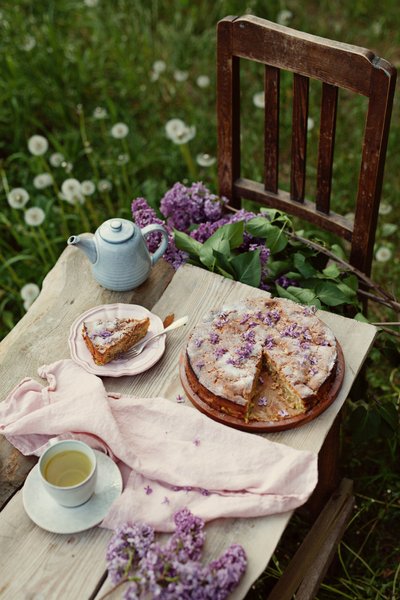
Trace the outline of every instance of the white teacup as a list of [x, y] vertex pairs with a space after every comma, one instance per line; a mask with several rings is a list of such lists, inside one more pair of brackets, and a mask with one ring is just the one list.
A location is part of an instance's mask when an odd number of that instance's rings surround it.
[[97, 474], [97, 465], [95, 452], [85, 443], [77, 440], [61, 440], [53, 443], [43, 453], [39, 461], [39, 469], [40, 477], [45, 488], [57, 503], [65, 507], [76, 507], [88, 501], [94, 492]]

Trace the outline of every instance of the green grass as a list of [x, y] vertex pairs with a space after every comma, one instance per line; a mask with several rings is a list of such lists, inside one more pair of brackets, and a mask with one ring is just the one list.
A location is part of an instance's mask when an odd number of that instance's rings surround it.
[[[4, 336], [26, 312], [20, 290], [28, 282], [39, 285], [65, 246], [69, 235], [94, 229], [107, 218], [118, 215], [130, 218], [130, 204], [133, 198], [144, 195], [155, 208], [173, 182], [200, 180], [216, 190], [216, 167], [200, 167], [195, 159], [200, 152], [216, 156], [215, 25], [225, 15], [241, 15], [245, 7], [255, 15], [275, 21], [283, 8], [292, 11], [290, 25], [296, 29], [369, 48], [399, 67], [400, 61], [400, 13], [395, 0], [315, 1], [296, 2], [215, 0], [158, 2], [154, 0], [101, 0], [92, 8], [82, 0], [5, 0], [0, 7], [0, 176], [0, 281], [0, 337]], [[399, 531], [400, 493], [398, 459], [399, 437], [398, 408], [400, 385], [398, 338], [380, 334], [366, 368], [367, 386], [349, 402], [343, 441], [345, 473], [355, 480], [358, 506], [341, 548], [337, 571], [327, 577], [318, 596], [320, 600], [339, 598], [392, 600], [400, 596], [400, 547], [395, 531]], [[397, 89], [390, 133], [382, 198], [385, 210], [380, 216], [375, 250], [385, 246], [391, 253], [390, 261], [373, 263], [373, 279], [400, 297], [400, 268], [399, 245], [400, 139], [399, 98]], [[333, 188], [336, 206], [344, 212], [352, 212], [357, 174], [357, 157], [363, 124], [361, 113], [365, 101], [344, 93], [340, 97]], [[262, 73], [258, 65], [247, 64], [242, 68], [246, 91], [243, 97], [243, 129], [244, 137], [243, 174], [259, 179], [262, 172], [262, 111], [253, 107], [253, 95], [262, 89]], [[304, 533], [302, 522], [295, 521], [277, 550], [274, 563], [260, 579], [251, 594], [258, 599], [265, 596], [264, 590], [286, 562], [290, 551]], [[6, 200], [9, 189], [23, 186], [31, 197], [26, 207], [41, 207], [47, 216], [40, 227], [26, 225], [23, 210], [12, 209]], [[93, 181], [97, 191], [82, 204], [71, 204], [59, 199], [62, 182], [68, 177]], [[196, 137], [185, 147], [176, 146], [165, 137], [165, 123], [175, 116], [196, 127]], [[310, 180], [315, 173], [319, 85], [312, 84], [310, 115], [316, 124], [309, 134]], [[47, 137], [50, 149], [42, 156], [32, 156], [27, 148], [27, 140], [36, 133]], [[290, 124], [290, 80], [283, 79], [282, 121]], [[54, 185], [40, 190], [33, 185], [34, 176], [46, 172], [52, 174]], [[119, 121], [129, 125], [129, 135], [121, 140], [110, 136], [111, 126]], [[399, 319], [381, 307], [372, 306], [373, 320]], [[63, 165], [54, 168], [48, 160], [55, 151], [64, 154]], [[153, 63], [163, 59], [167, 68], [156, 78], [152, 76]], [[209, 87], [199, 87], [196, 79], [204, 74], [210, 78]], [[187, 79], [179, 83], [173, 75], [178, 70], [187, 72]], [[102, 179], [111, 182], [111, 190], [100, 191], [98, 185]], [[106, 110], [105, 119], [94, 118], [97, 106]], [[288, 138], [282, 135], [282, 155], [288, 154]], [[288, 174], [283, 168], [281, 187], [288, 186]], [[312, 198], [314, 188], [310, 182], [306, 193]]]

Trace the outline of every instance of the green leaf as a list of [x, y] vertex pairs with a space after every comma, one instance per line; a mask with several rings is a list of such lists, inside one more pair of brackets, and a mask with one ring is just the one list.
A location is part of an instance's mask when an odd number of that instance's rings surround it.
[[216, 266], [218, 269], [220, 273], [223, 269], [223, 271], [229, 274], [229, 278], [233, 278], [235, 275], [235, 271], [228, 257], [224, 254], [216, 250], [213, 250], [213, 253], [216, 260]]
[[296, 252], [293, 257], [294, 265], [299, 272], [303, 277], [308, 278], [312, 277], [316, 274], [316, 270], [305, 258], [304, 253]]
[[334, 263], [330, 263], [324, 270], [323, 268], [322, 274], [326, 277], [331, 279], [335, 279], [339, 276], [341, 272], [337, 265]]
[[357, 291], [359, 286], [358, 283], [358, 279], [356, 275], [351, 274], [342, 279], [342, 282], [355, 291]]
[[202, 246], [202, 244], [185, 233], [174, 229], [174, 240], [177, 248], [186, 252], [190, 255], [195, 255], [193, 256], [199, 257]]
[[353, 301], [354, 299], [357, 295], [356, 291], [351, 287], [347, 285], [343, 282], [340, 282], [336, 285], [338, 285], [338, 289], [347, 297], [349, 302]]
[[202, 247], [200, 251], [200, 253], [199, 257], [202, 264], [209, 270], [213, 272], [216, 263], [216, 259], [213, 253], [212, 249]]
[[272, 255], [273, 254], [280, 252], [288, 245], [288, 239], [282, 228], [273, 225], [263, 217], [255, 217], [247, 222], [245, 228], [247, 232], [257, 238], [262, 238], [266, 240], [266, 245], [270, 250]]
[[287, 271], [285, 274], [285, 276], [289, 279], [293, 279], [297, 281], [300, 281], [302, 278], [301, 274], [295, 271]]
[[349, 299], [349, 296], [339, 289], [338, 285], [332, 282], [328, 281], [324, 281], [317, 284], [315, 288], [315, 293], [321, 302], [329, 306], [339, 306], [337, 305], [348, 303]]
[[236, 274], [236, 279], [241, 282], [254, 287], [259, 287], [261, 278], [261, 266], [259, 257], [260, 253], [259, 248], [255, 251], [253, 251], [242, 253], [232, 258], [230, 262], [234, 269]]
[[215, 266], [215, 272], [225, 277], [226, 278], [233, 280], [234, 278], [234, 276], [230, 273], [226, 271], [216, 263]]
[[268, 219], [264, 217], [258, 216], [246, 222], [245, 228], [247, 232], [253, 236], [258, 238], [262, 238], [266, 239], [270, 228], [273, 227]]
[[398, 411], [395, 404], [392, 402], [386, 402], [383, 404], [378, 404], [377, 407], [378, 412], [382, 418], [389, 426], [392, 431], [397, 431], [398, 427]]
[[342, 247], [338, 244], [332, 244], [330, 248], [331, 252], [339, 258], [346, 260], [346, 255]]
[[276, 284], [276, 288], [279, 296], [283, 298], [286, 298], [295, 302], [299, 302], [298, 301], [295, 295], [291, 294], [288, 290]]
[[289, 271], [292, 266], [292, 262], [289, 260], [271, 260], [271, 257], [268, 261], [268, 277], [271, 279], [275, 279], [280, 275]]
[[287, 290], [291, 295], [295, 297], [297, 302], [308, 305], [315, 305], [320, 309], [321, 305], [313, 290], [292, 286], [288, 286]]
[[226, 246], [226, 242], [228, 242], [230, 250], [237, 248], [243, 244], [244, 221], [240, 221], [239, 222], [227, 224], [221, 227], [209, 238], [204, 242], [203, 247], [210, 248], [220, 251], [225, 251]]
[[369, 323], [369, 320], [361, 313], [357, 313], [354, 317], [355, 320], [366, 323]]

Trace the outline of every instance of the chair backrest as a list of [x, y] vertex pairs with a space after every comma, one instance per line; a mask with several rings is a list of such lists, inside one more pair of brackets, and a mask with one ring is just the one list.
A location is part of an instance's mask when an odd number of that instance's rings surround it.
[[[396, 71], [392, 65], [366, 49], [337, 42], [297, 31], [247, 14], [243, 17], [227, 17], [219, 22], [217, 28], [217, 106], [218, 128], [218, 169], [219, 193], [229, 198], [232, 207], [239, 208], [241, 198], [255, 201], [263, 205], [273, 207], [304, 219], [351, 242], [350, 263], [366, 274], [370, 274], [393, 99], [395, 89]], [[330, 210], [332, 172], [339, 87], [360, 94], [368, 99], [356, 198], [354, 222]], [[240, 85], [240, 58], [264, 64], [265, 121], [264, 130], [264, 183], [241, 178]], [[290, 194], [278, 188], [279, 143], [280, 70], [293, 72], [293, 97], [291, 147]], [[321, 106], [315, 202], [305, 198], [308, 102], [310, 79], [322, 81]]]

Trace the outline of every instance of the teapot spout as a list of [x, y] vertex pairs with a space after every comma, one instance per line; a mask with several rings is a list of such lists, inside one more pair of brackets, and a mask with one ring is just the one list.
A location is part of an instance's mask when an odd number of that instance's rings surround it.
[[97, 260], [97, 252], [95, 239], [93, 234], [89, 234], [74, 235], [70, 236], [67, 241], [67, 244], [71, 246], [75, 246], [81, 249], [86, 255], [91, 263], [94, 264]]

